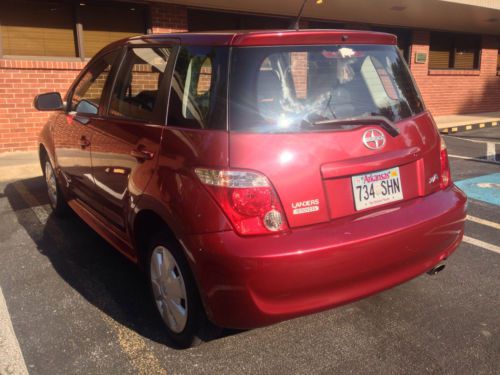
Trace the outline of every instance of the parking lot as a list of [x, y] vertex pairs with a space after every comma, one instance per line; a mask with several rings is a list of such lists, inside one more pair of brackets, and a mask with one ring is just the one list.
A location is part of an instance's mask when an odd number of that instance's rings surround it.
[[[74, 215], [62, 220], [51, 215], [42, 177], [0, 182], [0, 286], [6, 301], [13, 327], [28, 370], [31, 374], [112, 373], [224, 374], [247, 373], [273, 374], [350, 373], [419, 374], [423, 373], [472, 374], [498, 374], [500, 360], [500, 127], [446, 135], [453, 178], [470, 196], [465, 240], [448, 262], [445, 270], [436, 276], [423, 276], [372, 297], [328, 311], [249, 331], [225, 331], [221, 337], [189, 350], [173, 350], [162, 334], [162, 324], [149, 300], [145, 279], [138, 270]], [[7, 368], [0, 368], [0, 374], [9, 373]]]

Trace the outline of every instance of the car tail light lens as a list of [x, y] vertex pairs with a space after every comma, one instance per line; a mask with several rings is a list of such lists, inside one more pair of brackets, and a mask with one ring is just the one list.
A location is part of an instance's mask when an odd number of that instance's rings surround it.
[[242, 235], [254, 235], [276, 233], [286, 231], [288, 227], [282, 206], [274, 189], [267, 178], [260, 173], [245, 171], [196, 168], [195, 172], [198, 178], [214, 197], [225, 213], [238, 233]]
[[447, 187], [451, 184], [451, 174], [446, 145], [444, 140], [441, 137], [440, 156], [441, 175], [440, 178], [440, 187], [441, 189], [445, 189]]

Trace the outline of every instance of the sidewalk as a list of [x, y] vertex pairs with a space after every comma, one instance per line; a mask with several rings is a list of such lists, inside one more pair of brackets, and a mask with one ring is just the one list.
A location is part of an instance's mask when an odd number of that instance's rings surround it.
[[23, 178], [28, 178], [40, 176], [42, 175], [42, 171], [40, 165], [37, 151], [29, 151], [25, 152], [13, 152], [0, 154], [0, 181], [11, 181]]
[[435, 116], [434, 118], [437, 125], [441, 132], [442, 133], [453, 133], [459, 131], [479, 129], [482, 128], [500, 126], [500, 112], [489, 112], [487, 113], [477, 113], [473, 114], [457, 115]]

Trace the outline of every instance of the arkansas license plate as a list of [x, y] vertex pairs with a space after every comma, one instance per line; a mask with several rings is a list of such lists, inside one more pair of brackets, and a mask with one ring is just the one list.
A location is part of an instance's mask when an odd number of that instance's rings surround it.
[[353, 176], [352, 179], [352, 185], [356, 210], [361, 210], [395, 201], [403, 200], [402, 188], [399, 169], [399, 167], [389, 169], [361, 175]]

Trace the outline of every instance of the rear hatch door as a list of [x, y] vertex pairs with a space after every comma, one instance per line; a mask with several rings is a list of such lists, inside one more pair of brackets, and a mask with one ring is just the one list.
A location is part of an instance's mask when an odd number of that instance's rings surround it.
[[369, 210], [379, 210], [401, 202], [431, 193], [439, 188], [440, 153], [440, 139], [430, 114], [426, 112], [406, 65], [395, 47], [382, 45], [362, 45], [338, 46], [298, 46], [234, 48], [231, 65], [229, 120], [230, 128], [230, 168], [255, 170], [265, 174], [271, 181], [284, 207], [289, 225], [295, 227], [319, 223]]

